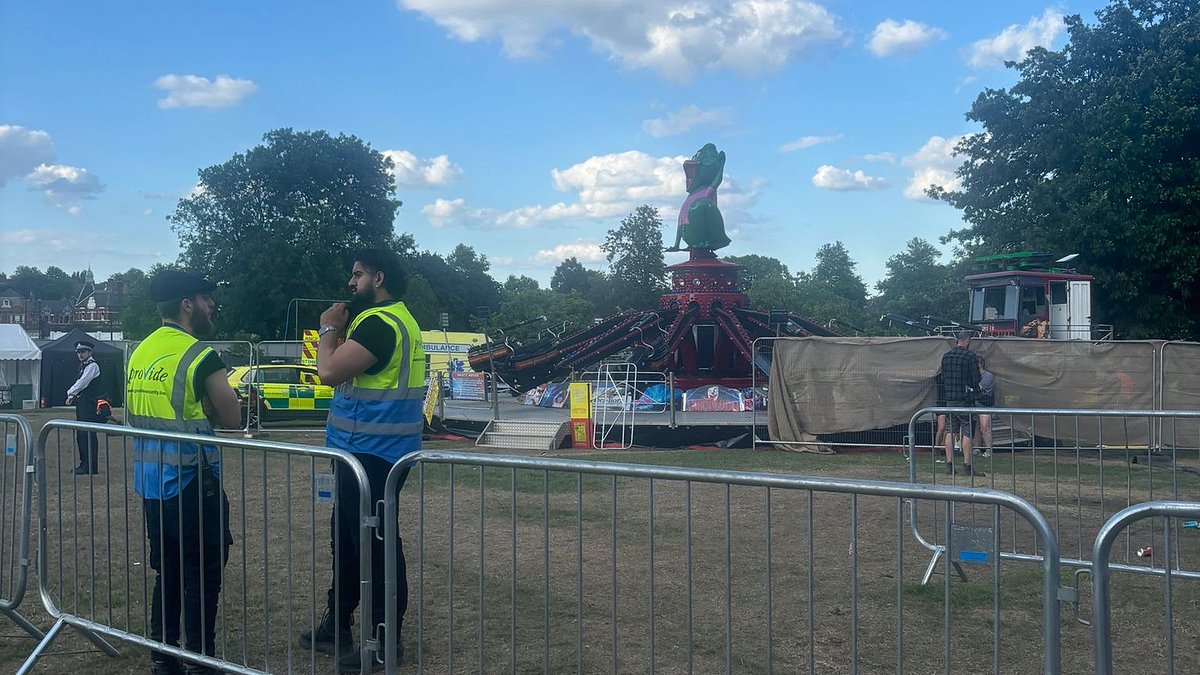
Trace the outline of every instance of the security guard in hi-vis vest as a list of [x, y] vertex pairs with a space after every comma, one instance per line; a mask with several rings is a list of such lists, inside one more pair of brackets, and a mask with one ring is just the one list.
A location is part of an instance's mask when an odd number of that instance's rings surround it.
[[[222, 574], [232, 540], [228, 527], [228, 502], [222, 489], [220, 453], [214, 445], [138, 438], [134, 440], [133, 488], [142, 499], [152, 567], [157, 572], [151, 605], [151, 639], [179, 647], [182, 614], [186, 633], [183, 647], [190, 652], [214, 655], [215, 625]], [[162, 326], [141, 342], [129, 358], [126, 382], [126, 421], [132, 427], [176, 433], [213, 435], [213, 423], [236, 429], [240, 421], [238, 400], [227, 380], [225, 365], [214, 351], [197, 340], [212, 335], [215, 304], [211, 296], [216, 285], [195, 274], [179, 270], [163, 270], [154, 276], [149, 287], [162, 319]], [[194, 674], [218, 672], [194, 663], [183, 664], [172, 655], [151, 651], [151, 672], [155, 675]]]
[[[397, 256], [388, 251], [370, 250], [357, 253], [350, 278], [351, 303], [336, 303], [322, 314], [317, 368], [322, 382], [337, 388], [327, 421], [327, 446], [349, 451], [361, 462], [369, 479], [372, 504], [383, 500], [385, 479], [394, 464], [402, 457], [420, 449], [424, 421], [422, 407], [425, 390], [425, 358], [420, 328], [400, 298], [406, 292], [407, 280]], [[359, 559], [358, 486], [352, 473], [335, 469], [337, 489], [331, 527], [333, 531], [331, 546], [336, 559], [327, 608], [318, 627], [300, 634], [301, 646], [336, 655], [338, 672], [360, 672], [360, 652], [354, 648], [351, 630], [352, 617], [359, 602]], [[372, 624], [385, 623], [384, 542], [376, 536], [372, 543]], [[397, 541], [399, 590], [396, 599], [400, 625], [385, 627], [399, 633], [407, 603], [407, 580], [402, 546]]]

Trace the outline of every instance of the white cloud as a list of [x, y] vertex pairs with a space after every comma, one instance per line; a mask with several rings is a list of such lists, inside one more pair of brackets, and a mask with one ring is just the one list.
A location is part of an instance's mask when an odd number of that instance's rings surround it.
[[976, 68], [1001, 67], [1005, 61], [1019, 61], [1033, 48], [1039, 46], [1050, 48], [1055, 39], [1065, 30], [1063, 13], [1051, 8], [1045, 10], [1040, 17], [1033, 17], [1024, 25], [1014, 24], [1007, 27], [996, 36], [975, 42], [970, 48], [969, 65]]
[[214, 80], [194, 75], [183, 75], [170, 74], [159, 77], [154, 83], [155, 87], [166, 92], [166, 96], [157, 102], [159, 108], [166, 109], [193, 107], [222, 108], [236, 105], [259, 88], [252, 80], [232, 78], [226, 75], [219, 75]]
[[868, 49], [877, 56], [882, 58], [913, 55], [935, 40], [947, 38], [947, 34], [944, 30], [911, 20], [901, 22], [888, 18], [876, 26], [868, 43]]
[[430, 158], [419, 158], [412, 153], [404, 150], [386, 150], [381, 153], [390, 158], [394, 165], [393, 174], [398, 187], [442, 187], [462, 177], [463, 171], [461, 167], [451, 162], [447, 155], [443, 154]]
[[[649, 204], [658, 208], [668, 227], [686, 196], [685, 179], [682, 166], [686, 156], [654, 157], [638, 150], [591, 157], [565, 169], [551, 170], [552, 185], [560, 192], [575, 193], [577, 199], [546, 205], [531, 205], [505, 211], [488, 208], [472, 208], [461, 198], [451, 200], [439, 199], [421, 209], [434, 226], [456, 225], [521, 229], [532, 228], [548, 222], [610, 218], [626, 215], [642, 204]], [[727, 173], [720, 189], [719, 201], [728, 221], [732, 212], [751, 207], [765, 184], [760, 178], [743, 182]]]
[[97, 194], [106, 188], [94, 174], [83, 168], [56, 164], [40, 164], [26, 177], [32, 184], [32, 188], [43, 192], [48, 203], [65, 208], [70, 215], [77, 215], [80, 211], [79, 207], [71, 204], [73, 201], [94, 199]]
[[0, 187], [4, 186], [9, 180], [25, 176], [42, 164], [53, 163], [55, 156], [55, 150], [49, 134], [45, 131], [31, 130], [21, 126], [11, 125], [0, 125]]
[[569, 34], [587, 39], [594, 48], [629, 68], [650, 69], [669, 79], [686, 80], [697, 71], [726, 70], [752, 75], [775, 71], [793, 57], [825, 44], [843, 43], [846, 37], [835, 17], [824, 6], [810, 0], [657, 0], [397, 0], [398, 7], [423, 13], [458, 39], [470, 42], [498, 37], [509, 57], [534, 57]]
[[833, 142], [842, 139], [842, 134], [837, 135], [823, 136], [808, 135], [783, 145], [779, 148], [779, 152], [784, 153], [788, 153], [803, 149], [806, 149], [821, 144]]
[[426, 205], [420, 209], [434, 227], [441, 227], [456, 222], [466, 214], [467, 210], [464, 198], [457, 198], [450, 200], [439, 198], [432, 203]]
[[582, 263], [598, 263], [606, 260], [606, 255], [599, 242], [582, 242], [556, 245], [552, 248], [538, 250], [534, 257], [535, 261], [539, 263], [550, 263], [557, 264], [568, 258], [573, 257], [577, 259]]
[[143, 215], [146, 216], [151, 216], [153, 212], [153, 210], [149, 208], [145, 209], [144, 208]]
[[0, 249], [14, 260], [21, 260], [23, 264], [41, 267], [56, 265], [66, 269], [80, 269], [88, 265], [97, 265], [97, 276], [101, 276], [101, 270], [106, 268], [112, 271], [128, 269], [132, 265], [145, 269], [156, 262], [167, 262], [175, 257], [175, 253], [150, 252], [139, 247], [152, 245], [140, 238], [116, 236], [107, 231], [98, 231], [85, 223], [60, 230], [45, 228], [0, 231]]
[[929, 201], [925, 191], [934, 184], [950, 191], [957, 190], [960, 186], [960, 182], [954, 171], [965, 161], [962, 157], [955, 155], [954, 149], [965, 136], [961, 135], [950, 138], [944, 138], [940, 136], [933, 136], [915, 153], [904, 158], [903, 163], [913, 169], [913, 174], [904, 192], [905, 198], [921, 201]]
[[644, 132], [654, 137], [664, 137], [682, 134], [699, 127], [722, 127], [732, 125], [732, 111], [728, 108], [704, 110], [694, 105], [690, 105], [676, 112], [669, 113], [665, 118], [651, 119], [642, 121], [642, 128]]
[[959, 93], [962, 89], [973, 84], [978, 81], [978, 77], [973, 75], [969, 75], [962, 78], [958, 84], [955, 89], [955, 93]]
[[855, 191], [878, 190], [887, 187], [887, 182], [882, 178], [867, 175], [862, 170], [852, 171], [827, 165], [821, 165], [812, 178], [813, 185], [819, 188], [837, 191]]
[[896, 163], [896, 158], [894, 154], [890, 152], [883, 152], [881, 153], [873, 153], [864, 155], [863, 159], [870, 162]]

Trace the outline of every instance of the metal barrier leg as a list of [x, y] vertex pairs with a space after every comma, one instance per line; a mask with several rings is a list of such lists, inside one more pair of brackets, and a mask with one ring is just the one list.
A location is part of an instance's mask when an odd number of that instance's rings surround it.
[[[937, 565], [940, 559], [945, 553], [945, 547], [939, 547], [935, 549], [921, 581], [922, 586], [927, 585], [933, 576], [937, 571]], [[965, 582], [969, 580], [962, 566], [956, 561], [950, 561], [958, 577]]]
[[116, 648], [97, 634], [91, 631], [80, 628], [77, 628], [78, 631], [102, 652], [111, 657], [116, 657], [121, 654]]
[[0, 613], [9, 618], [15, 624], [23, 630], [30, 634], [30, 636], [40, 640], [44, 638], [45, 634], [16, 611], [5, 608], [0, 608]]
[[30, 672], [33, 667], [42, 654], [56, 638], [66, 624], [63, 620], [59, 618], [53, 625], [38, 644], [17, 672], [17, 675], [25, 675]]

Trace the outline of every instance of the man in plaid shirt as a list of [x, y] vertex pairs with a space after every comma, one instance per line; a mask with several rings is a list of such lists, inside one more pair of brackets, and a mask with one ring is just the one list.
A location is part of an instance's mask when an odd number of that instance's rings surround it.
[[[956, 346], [942, 356], [940, 375], [947, 407], [969, 407], [973, 405], [975, 393], [978, 389], [981, 377], [978, 358], [975, 353], [968, 349], [972, 334], [966, 330], [957, 334]], [[983, 476], [982, 472], [974, 472], [972, 464], [972, 437], [973, 431], [972, 416], [968, 414], [951, 414], [944, 445], [946, 455], [947, 473], [952, 475], [954, 471], [953, 453], [955, 436], [960, 436], [964, 457], [964, 467], [967, 475]]]

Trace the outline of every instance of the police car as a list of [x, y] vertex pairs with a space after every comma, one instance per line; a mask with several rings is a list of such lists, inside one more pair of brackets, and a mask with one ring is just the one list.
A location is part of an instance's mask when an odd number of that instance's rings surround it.
[[[288, 364], [265, 364], [252, 367], [242, 366], [233, 368], [228, 375], [229, 384], [237, 393], [244, 411], [249, 410], [251, 426], [255, 426], [260, 422], [290, 420], [322, 421], [326, 418], [334, 393], [334, 388], [321, 383], [315, 366]], [[243, 412], [243, 423], [247, 413]]]

